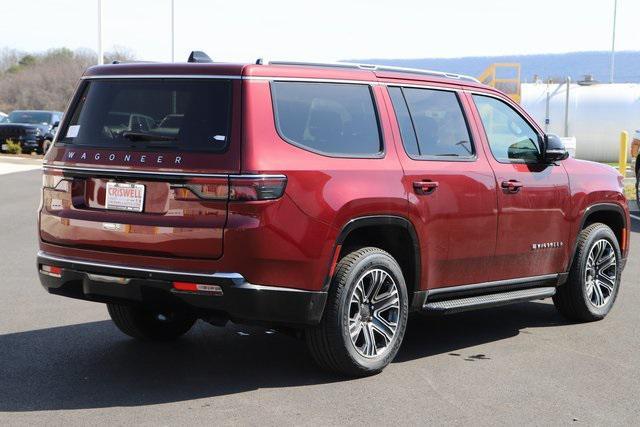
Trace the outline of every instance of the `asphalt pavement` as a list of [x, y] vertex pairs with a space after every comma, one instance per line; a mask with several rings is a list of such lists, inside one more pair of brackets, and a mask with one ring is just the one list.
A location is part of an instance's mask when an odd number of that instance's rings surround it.
[[0, 174], [0, 254], [0, 425], [186, 425], [196, 423], [214, 425], [387, 425], [448, 424], [551, 425], [564, 424], [605, 425], [638, 425], [640, 421], [640, 260], [640, 221], [634, 220], [631, 253], [616, 306], [604, 321], [586, 324], [571, 324], [558, 315], [549, 300], [435, 318], [411, 318], [403, 345], [395, 361], [380, 375], [363, 379], [345, 379], [320, 371], [313, 363], [303, 342], [264, 328], [233, 325], [221, 329], [201, 322], [181, 340], [166, 344], [139, 343], [121, 334], [112, 324], [103, 305], [48, 295], [38, 283], [35, 265], [37, 245], [36, 217], [41, 179], [39, 170]]

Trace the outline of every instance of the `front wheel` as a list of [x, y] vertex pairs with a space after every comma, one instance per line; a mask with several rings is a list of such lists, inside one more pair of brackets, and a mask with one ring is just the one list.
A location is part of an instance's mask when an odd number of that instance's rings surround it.
[[168, 311], [158, 311], [139, 306], [132, 306], [108, 303], [107, 306], [109, 314], [116, 326], [125, 334], [137, 339], [145, 341], [168, 341], [176, 339], [189, 331], [197, 319], [194, 317], [183, 313]]
[[366, 247], [350, 253], [338, 263], [332, 282], [324, 315], [319, 326], [306, 330], [306, 339], [311, 353], [317, 363], [325, 369], [346, 375], [365, 376], [378, 373], [394, 359], [401, 344], [406, 327], [408, 310], [408, 296], [405, 282], [401, 269], [395, 259], [388, 253], [378, 248]]
[[556, 307], [566, 318], [576, 321], [591, 321], [603, 319], [612, 308], [618, 293], [620, 285], [621, 268], [621, 253], [616, 236], [608, 226], [600, 223], [595, 223], [582, 230], [578, 237], [576, 252], [567, 282], [558, 288], [553, 300]]

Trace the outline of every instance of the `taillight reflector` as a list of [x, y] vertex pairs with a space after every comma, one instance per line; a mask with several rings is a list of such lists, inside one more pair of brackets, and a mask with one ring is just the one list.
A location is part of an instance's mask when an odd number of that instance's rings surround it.
[[44, 265], [42, 265], [40, 269], [41, 273], [52, 277], [59, 278], [61, 277], [62, 272], [62, 268], [54, 266]]
[[207, 293], [213, 295], [220, 296], [224, 294], [221, 287], [217, 285], [203, 284], [194, 283], [190, 282], [180, 282], [176, 281], [178, 282], [173, 282], [173, 288], [176, 290], [186, 292], [200, 292]]

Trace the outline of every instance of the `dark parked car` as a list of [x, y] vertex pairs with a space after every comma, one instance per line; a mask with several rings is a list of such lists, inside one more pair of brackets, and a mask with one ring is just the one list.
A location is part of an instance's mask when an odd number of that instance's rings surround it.
[[6, 151], [6, 140], [11, 140], [20, 144], [24, 153], [36, 152], [40, 154], [45, 153], [52, 142], [63, 113], [56, 111], [22, 110], [16, 110], [9, 114], [5, 122], [0, 121], [0, 139], [2, 151]]
[[171, 340], [187, 332], [198, 318], [221, 327], [229, 320], [295, 330], [306, 338], [312, 357], [324, 368], [352, 375], [368, 375], [381, 371], [395, 356], [402, 341], [409, 312], [443, 314], [552, 297], [561, 314], [574, 321], [602, 320], [615, 303], [629, 247], [630, 218], [621, 175], [609, 166], [570, 158], [559, 137], [547, 134], [509, 97], [468, 77], [427, 71], [352, 64], [259, 63], [255, 64], [123, 64], [92, 67], [85, 73], [54, 143], [44, 159], [43, 196], [39, 217], [38, 269], [41, 282], [50, 293], [107, 304], [110, 316], [124, 333], [142, 340]]

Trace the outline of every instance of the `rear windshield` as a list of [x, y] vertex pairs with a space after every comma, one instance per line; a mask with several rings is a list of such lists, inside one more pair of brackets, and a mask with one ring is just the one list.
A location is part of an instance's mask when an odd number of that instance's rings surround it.
[[225, 80], [143, 79], [100, 80], [84, 81], [79, 97], [69, 115], [70, 119], [60, 133], [59, 142], [67, 144], [118, 149], [135, 148], [161, 148], [198, 151], [223, 151], [229, 144], [231, 83]]

